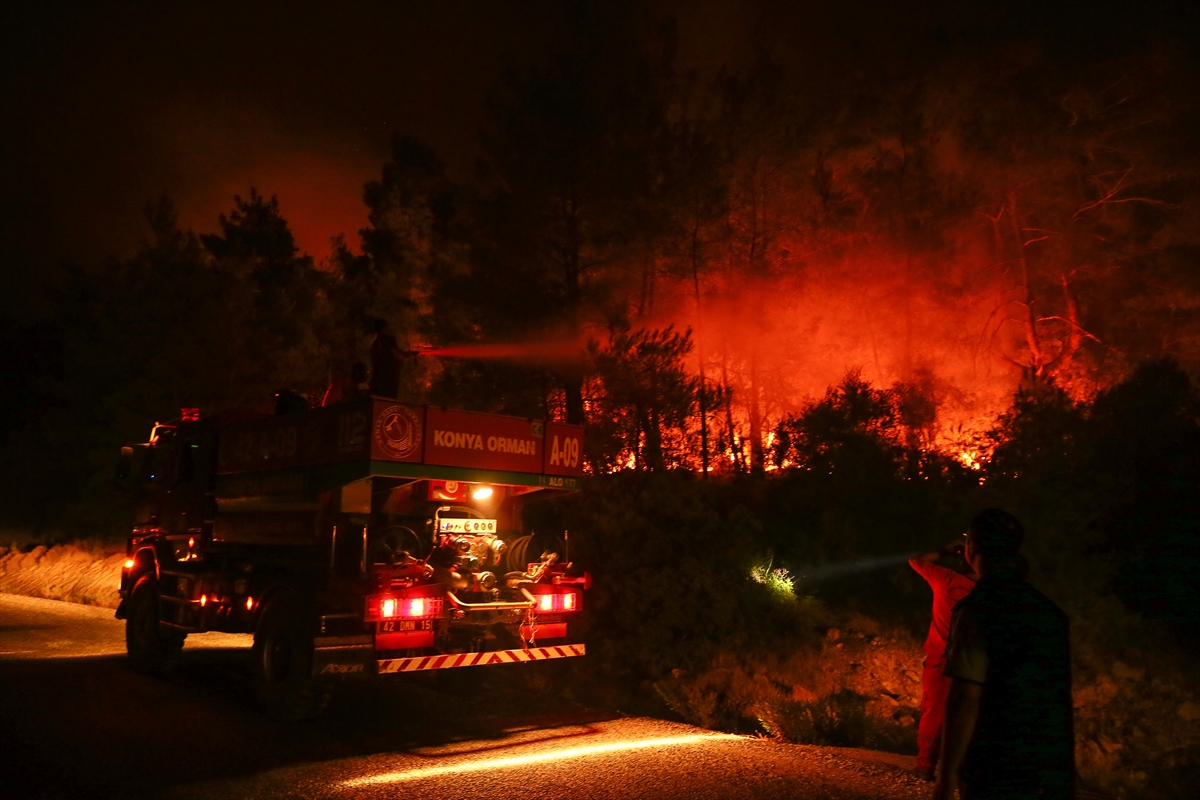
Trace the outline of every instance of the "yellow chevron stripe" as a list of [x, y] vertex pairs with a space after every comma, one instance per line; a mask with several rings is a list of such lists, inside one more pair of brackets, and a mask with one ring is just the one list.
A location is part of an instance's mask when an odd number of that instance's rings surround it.
[[377, 662], [377, 670], [379, 674], [387, 674], [473, 666], [509, 663], [516, 663], [582, 656], [586, 654], [586, 647], [582, 644], [548, 647], [451, 655], [414, 657], [410, 658], [381, 660]]

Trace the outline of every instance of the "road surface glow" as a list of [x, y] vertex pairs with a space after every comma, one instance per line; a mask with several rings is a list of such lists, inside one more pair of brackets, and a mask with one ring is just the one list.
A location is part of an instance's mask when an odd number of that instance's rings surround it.
[[476, 760], [450, 765], [379, 774], [374, 776], [354, 779], [342, 783], [347, 787], [360, 787], [370, 785], [418, 780], [450, 774], [458, 774], [584, 757], [601, 754], [657, 747], [669, 747], [740, 738], [730, 734], [699, 734], [695, 735], [656, 738], [558, 750], [525, 756]]

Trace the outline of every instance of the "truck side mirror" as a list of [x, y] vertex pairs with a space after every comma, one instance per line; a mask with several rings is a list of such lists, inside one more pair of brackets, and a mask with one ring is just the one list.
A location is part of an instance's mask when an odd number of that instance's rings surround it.
[[123, 446], [118, 456], [115, 471], [115, 490], [119, 493], [125, 494], [134, 493], [143, 486], [144, 481], [148, 447], [144, 445]]
[[116, 467], [115, 475], [118, 487], [124, 488], [129, 482], [133, 472], [134, 464], [134, 451], [132, 446], [125, 446], [121, 448]]
[[116, 468], [114, 472], [113, 491], [117, 494], [130, 494], [137, 485], [136, 481], [133, 476], [133, 472], [137, 465], [133, 463], [133, 447], [121, 447], [121, 455], [116, 458]]

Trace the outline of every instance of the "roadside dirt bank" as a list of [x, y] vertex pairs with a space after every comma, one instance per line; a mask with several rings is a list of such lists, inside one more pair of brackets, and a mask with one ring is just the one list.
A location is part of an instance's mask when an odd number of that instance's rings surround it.
[[0, 592], [112, 608], [116, 608], [119, 600], [118, 591], [122, 566], [125, 556], [120, 546], [62, 544], [47, 547], [40, 545], [25, 553], [18, 547], [0, 547]]

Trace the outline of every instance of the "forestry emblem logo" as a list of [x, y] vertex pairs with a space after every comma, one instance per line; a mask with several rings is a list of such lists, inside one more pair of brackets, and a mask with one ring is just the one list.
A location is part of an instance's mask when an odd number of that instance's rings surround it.
[[419, 451], [422, 437], [420, 421], [415, 411], [405, 406], [396, 405], [384, 409], [378, 416], [375, 426], [375, 439], [378, 445], [388, 456], [398, 459], [407, 459]]

